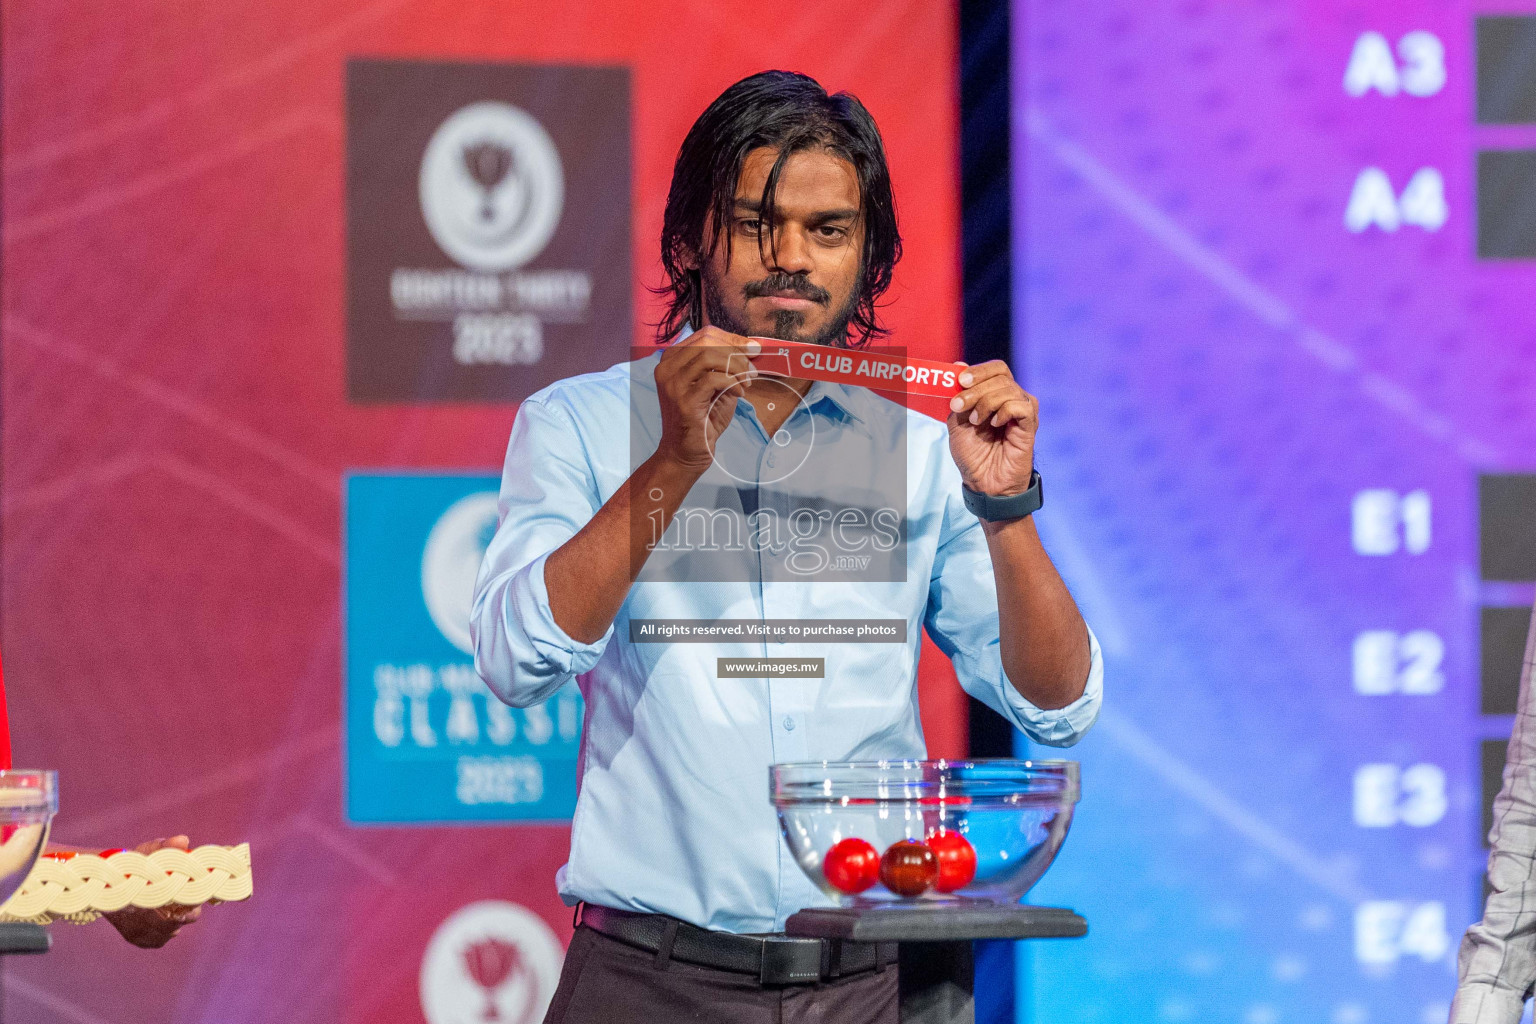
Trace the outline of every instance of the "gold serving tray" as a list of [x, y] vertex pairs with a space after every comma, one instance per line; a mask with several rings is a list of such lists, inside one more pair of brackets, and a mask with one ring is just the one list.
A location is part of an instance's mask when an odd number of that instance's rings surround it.
[[188, 851], [166, 847], [147, 855], [132, 851], [119, 851], [106, 857], [82, 852], [66, 860], [40, 856], [19, 890], [0, 907], [0, 921], [25, 921], [46, 924], [59, 920], [85, 924], [104, 914], [129, 907], [156, 908], [170, 904], [189, 905], [246, 900], [253, 892], [249, 844], [228, 847], [208, 844]]

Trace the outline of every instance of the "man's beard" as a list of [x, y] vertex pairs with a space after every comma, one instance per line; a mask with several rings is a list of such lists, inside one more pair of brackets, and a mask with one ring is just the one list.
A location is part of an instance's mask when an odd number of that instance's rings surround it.
[[[810, 336], [804, 335], [805, 312], [787, 309], [775, 311], [772, 325], [764, 335], [778, 340], [803, 342], [841, 348], [848, 347], [848, 327], [857, 308], [858, 295], [854, 293], [820, 331]], [[704, 308], [710, 324], [735, 335], [748, 336], [755, 333], [752, 328], [733, 314], [721, 300], [718, 283], [707, 271], [700, 275]], [[743, 300], [776, 291], [795, 291], [814, 301], [829, 301], [826, 291], [795, 275], [776, 274], [743, 287]]]

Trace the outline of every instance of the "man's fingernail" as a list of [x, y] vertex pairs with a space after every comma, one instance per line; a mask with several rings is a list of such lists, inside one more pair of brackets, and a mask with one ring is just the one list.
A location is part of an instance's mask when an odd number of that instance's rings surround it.
[[970, 387], [974, 382], [974, 378], [972, 374], [968, 372], [960, 374], [959, 379], [960, 384], [964, 387]]
[[752, 339], [748, 339], [746, 346], [746, 350], [749, 355], [756, 355], [761, 351], [761, 347], [760, 343]]
[[973, 410], [970, 416], [969, 420], [971, 424], [975, 425], [980, 422], [979, 413], [978, 411]]
[[951, 400], [950, 407], [953, 412], [960, 412], [964, 406], [964, 401], [960, 396], [956, 396]]

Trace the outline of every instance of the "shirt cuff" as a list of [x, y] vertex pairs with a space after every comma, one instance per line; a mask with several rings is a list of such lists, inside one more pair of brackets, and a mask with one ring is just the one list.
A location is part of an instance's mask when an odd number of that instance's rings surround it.
[[1090, 645], [1090, 670], [1083, 694], [1077, 700], [1061, 708], [1048, 710], [1038, 708], [1020, 694], [1003, 672], [1003, 696], [1014, 719], [1014, 724], [1034, 741], [1048, 746], [1065, 747], [1075, 744], [1097, 720], [1102, 702], [1104, 673], [1102, 651], [1090, 626], [1088, 633]]
[[611, 623], [603, 636], [593, 643], [582, 643], [572, 638], [557, 624], [551, 611], [545, 577], [545, 565], [552, 552], [540, 557], [516, 574], [510, 584], [509, 595], [513, 620], [520, 624], [536, 659], [559, 675], [567, 678], [588, 672], [596, 665], [613, 634], [614, 627]]

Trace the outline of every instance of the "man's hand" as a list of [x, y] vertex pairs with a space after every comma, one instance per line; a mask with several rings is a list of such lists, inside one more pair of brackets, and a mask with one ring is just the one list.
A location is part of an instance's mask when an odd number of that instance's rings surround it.
[[610, 627], [639, 572], [689, 492], [712, 463], [715, 442], [733, 419], [737, 399], [758, 374], [748, 357], [760, 352], [760, 343], [707, 326], [663, 351], [655, 372], [663, 431], [655, 453], [641, 464], [577, 534], [550, 554], [543, 570], [551, 615], [562, 630], [581, 644], [596, 643]]
[[[1042, 709], [1062, 708], [1082, 697], [1092, 666], [1090, 636], [1076, 605], [1041, 544], [1032, 516], [980, 524], [988, 544], [997, 588], [1002, 664], [1009, 682], [1028, 701]], [[1019, 386], [1005, 363], [994, 360], [962, 371], [959, 381], [964, 390], [952, 400], [948, 428], [951, 452], [967, 487], [980, 493], [1005, 497], [1023, 493], [1030, 485], [1039, 402]]]
[[663, 432], [656, 455], [672, 464], [700, 475], [711, 465], [715, 441], [732, 421], [737, 399], [757, 373], [747, 357], [761, 350], [758, 342], [707, 326], [665, 350], [655, 370]]
[[[129, 907], [104, 915], [128, 942], [138, 947], [150, 949], [162, 947], [179, 932], [180, 928], [199, 919], [202, 910], [201, 906], [186, 906], [172, 903], [158, 908]], [[148, 842], [136, 847], [136, 851], [146, 855], [163, 848], [190, 849], [189, 837], [182, 835]]]
[[995, 496], [1012, 496], [1028, 490], [1033, 466], [1033, 449], [1037, 425], [1038, 401], [1019, 386], [1005, 362], [998, 359], [965, 369], [958, 379], [964, 390], [952, 399], [947, 422], [951, 452], [965, 483], [971, 490]]

